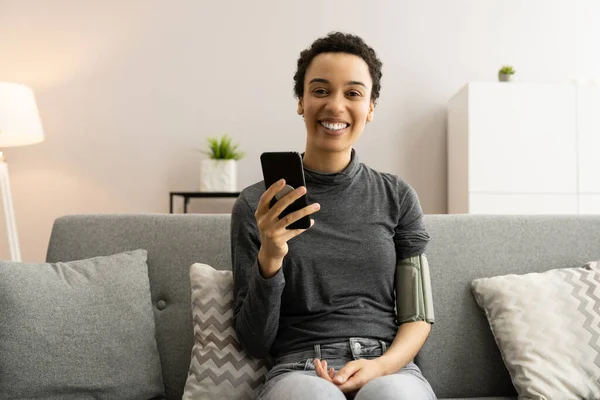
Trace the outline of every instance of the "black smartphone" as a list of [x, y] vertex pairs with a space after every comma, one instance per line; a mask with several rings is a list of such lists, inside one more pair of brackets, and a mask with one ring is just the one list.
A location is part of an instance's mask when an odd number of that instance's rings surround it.
[[[301, 155], [297, 152], [266, 152], [261, 154], [261, 163], [266, 190], [273, 184], [282, 178], [286, 180], [286, 185], [273, 199], [270, 204], [270, 208], [281, 198], [293, 190], [301, 186], [306, 186], [305, 181], [302, 159]], [[305, 194], [298, 199], [284, 210], [279, 216], [280, 219], [293, 212], [302, 209], [308, 205], [307, 195]], [[310, 216], [307, 215], [287, 226], [287, 229], [308, 229], [310, 226]]]

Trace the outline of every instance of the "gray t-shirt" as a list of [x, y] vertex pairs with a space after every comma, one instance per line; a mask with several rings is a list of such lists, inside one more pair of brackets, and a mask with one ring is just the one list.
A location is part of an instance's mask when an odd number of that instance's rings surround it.
[[265, 279], [260, 275], [257, 258], [260, 247], [260, 237], [254, 214], [261, 196], [266, 190], [263, 180], [243, 190], [233, 206], [231, 224], [231, 242], [234, 283], [234, 325], [239, 340], [248, 353], [258, 357], [275, 356], [321, 344], [343, 341], [351, 337], [368, 337], [391, 342], [397, 331], [395, 308], [394, 277], [397, 260], [424, 253], [429, 237], [424, 227], [422, 210], [416, 193], [410, 185], [392, 174], [378, 172], [359, 162], [353, 149], [351, 163], [341, 172], [328, 175], [304, 168], [309, 204], [320, 202], [321, 209], [311, 216], [316, 223], [304, 233], [288, 241], [289, 250], [278, 273], [270, 279]]

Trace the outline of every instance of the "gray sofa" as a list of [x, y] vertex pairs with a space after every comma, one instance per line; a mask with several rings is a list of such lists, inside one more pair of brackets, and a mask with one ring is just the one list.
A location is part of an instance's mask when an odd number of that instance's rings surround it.
[[[431, 334], [416, 360], [440, 399], [453, 398], [476, 398], [499, 399], [516, 398], [516, 394], [484, 315], [475, 302], [468, 285], [474, 278], [513, 273], [522, 273], [574, 266], [600, 257], [600, 216], [486, 216], [464, 215], [426, 215], [425, 221], [432, 238], [427, 252], [430, 264], [436, 316], [436, 322]], [[147, 249], [150, 280], [157, 330], [157, 340], [160, 353], [167, 399], [181, 399], [188, 370], [193, 339], [190, 299], [189, 266], [199, 261], [221, 269], [230, 269], [229, 215], [172, 215], [146, 214], [142, 215], [95, 215], [65, 216], [56, 220], [52, 230], [47, 256], [49, 262], [75, 260], [140, 248]]]

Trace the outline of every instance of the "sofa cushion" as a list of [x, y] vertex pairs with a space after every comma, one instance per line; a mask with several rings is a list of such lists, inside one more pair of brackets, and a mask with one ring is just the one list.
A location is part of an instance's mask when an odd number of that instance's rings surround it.
[[526, 398], [554, 399], [561, 398], [600, 398], [600, 270], [597, 262], [591, 262], [581, 267], [550, 270], [542, 273], [515, 274], [477, 279], [472, 282], [472, 289], [478, 304], [485, 312], [490, 326], [518, 394]]
[[230, 399], [253, 399], [264, 381], [268, 369], [266, 361], [249, 357], [238, 342], [232, 323], [233, 313], [232, 309], [233, 287], [232, 271], [219, 271], [206, 264], [196, 263], [190, 267], [190, 277], [192, 292], [192, 308], [195, 340], [192, 353], [189, 373], [184, 392], [183, 400], [223, 398]]
[[104, 257], [97, 257], [78, 261], [35, 264], [0, 261], [0, 381], [0, 392], [4, 398], [17, 399], [150, 399], [164, 396], [161, 368], [155, 336], [155, 326], [151, 301], [145, 250], [137, 250]]

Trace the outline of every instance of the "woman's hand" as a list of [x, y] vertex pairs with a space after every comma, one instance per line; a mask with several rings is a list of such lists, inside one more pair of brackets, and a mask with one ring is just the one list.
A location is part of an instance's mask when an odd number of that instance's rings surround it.
[[[332, 367], [328, 373], [326, 369], [326, 362], [321, 360], [315, 359], [315, 370], [318, 376], [327, 380], [339, 387], [342, 392], [347, 393], [352, 393], [357, 391], [369, 382], [374, 379], [385, 375], [385, 369], [376, 359], [372, 360], [361, 359], [349, 362], [335, 374]], [[325, 363], [324, 367], [322, 363]]]
[[[289, 249], [287, 243], [291, 239], [303, 233], [307, 229], [298, 229], [288, 230], [286, 227], [296, 221], [319, 210], [320, 207], [318, 203], [312, 204], [290, 214], [281, 219], [278, 218], [282, 211], [306, 193], [306, 188], [302, 186], [294, 190], [278, 200], [273, 207], [269, 209], [269, 205], [271, 201], [280, 190], [284, 188], [285, 184], [285, 180], [281, 179], [269, 187], [261, 197], [256, 211], [255, 216], [260, 234], [261, 245], [258, 256], [258, 260], [262, 276], [268, 279], [275, 275], [282, 266], [283, 260]], [[315, 221], [311, 220], [311, 227]]]
[[328, 372], [327, 367], [327, 361], [324, 360], [314, 359], [313, 362], [315, 369], [317, 373], [317, 376], [321, 377], [333, 383], [333, 379], [335, 375], [335, 371], [334, 368], [330, 368]]

